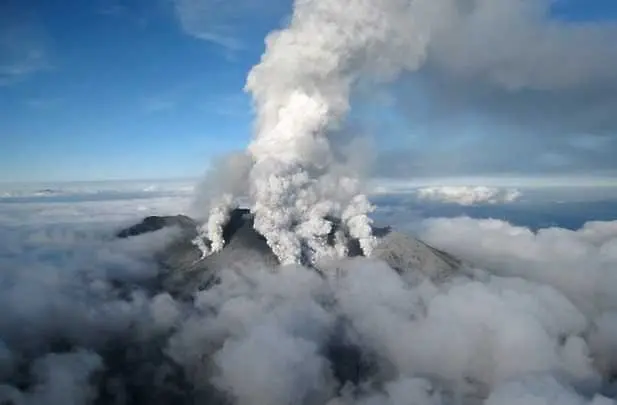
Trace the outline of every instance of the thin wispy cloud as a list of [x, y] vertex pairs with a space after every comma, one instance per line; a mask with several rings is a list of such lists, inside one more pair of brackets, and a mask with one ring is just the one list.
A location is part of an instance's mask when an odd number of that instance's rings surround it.
[[154, 96], [152, 97], [147, 97], [141, 100], [142, 108], [144, 112], [149, 113], [154, 113], [173, 110], [178, 104], [176, 100], [171, 98], [159, 97]]
[[[255, 38], [254, 28], [261, 20], [268, 19], [280, 14], [292, 4], [286, 0], [271, 0], [267, 2], [256, 0], [237, 0], [233, 1], [219, 0], [172, 0], [174, 14], [184, 32], [193, 37], [218, 45], [227, 51], [226, 59], [234, 59], [236, 53], [249, 47], [248, 43]], [[279, 16], [279, 26], [284, 22]]]
[[59, 107], [64, 101], [64, 99], [60, 97], [37, 97], [35, 98], [30, 98], [24, 101], [25, 105], [31, 108], [41, 110], [47, 110]]
[[48, 45], [49, 39], [43, 28], [38, 24], [33, 16], [25, 15], [10, 3], [4, 3], [0, 8], [0, 86], [5, 86], [15, 84], [40, 71], [51, 69], [51, 65]]
[[3, 40], [1, 54], [13, 53], [9, 56], [0, 65], [0, 86], [4, 86], [18, 83], [34, 73], [50, 68], [46, 52], [42, 49], [35, 46], [29, 49], [12, 50], [19, 47], [15, 43], [7, 45], [8, 40]]
[[177, 18], [183, 30], [188, 34], [196, 38], [216, 44], [229, 50], [236, 51], [241, 49], [245, 46], [239, 36], [235, 22], [247, 12], [246, 7], [252, 3], [250, 1], [232, 2], [217, 0], [174, 0], [174, 10]]
[[245, 117], [247, 113], [251, 108], [249, 100], [244, 94], [230, 94], [228, 95], [222, 95], [206, 101], [201, 104], [200, 108], [205, 111], [226, 118], [230, 118]]
[[153, 17], [152, 12], [148, 7], [152, 4], [144, 2], [137, 2], [130, 6], [119, 1], [111, 1], [105, 0], [96, 11], [99, 15], [106, 17], [124, 20], [134, 24], [143, 29], [147, 27]]
[[106, 4], [99, 9], [98, 12], [100, 15], [115, 16], [119, 16], [123, 15], [128, 11], [126, 6], [119, 4]]

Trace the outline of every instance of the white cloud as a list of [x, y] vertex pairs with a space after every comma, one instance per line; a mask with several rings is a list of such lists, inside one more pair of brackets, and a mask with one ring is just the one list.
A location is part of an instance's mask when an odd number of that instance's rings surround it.
[[237, 18], [245, 12], [246, 5], [253, 3], [246, 0], [241, 2], [220, 0], [174, 0], [174, 6], [176, 15], [184, 31], [188, 34], [197, 38], [217, 44], [231, 50], [238, 50], [244, 47], [242, 42], [237, 36], [235, 24]]
[[[460, 179], [457, 181], [450, 181], [449, 185], [429, 185], [430, 181], [419, 182], [417, 181], [405, 181], [390, 179], [376, 179], [370, 186], [371, 193], [378, 195], [385, 195], [406, 194], [413, 195], [419, 200], [458, 204], [463, 205], [486, 204], [511, 203], [521, 198], [522, 193], [519, 189], [512, 187], [507, 188], [498, 186], [471, 186], [459, 184], [465, 179]], [[508, 183], [502, 179], [495, 179], [494, 183]]]
[[149, 197], [162, 196], [191, 196], [196, 182], [189, 180], [145, 180], [141, 181], [107, 181], [43, 183], [0, 183], [0, 198], [8, 199], [15, 198], [33, 198], [36, 203], [36, 198], [47, 197], [70, 197], [87, 199], [97, 197], [101, 200], [127, 199], [145, 196]]
[[437, 186], [420, 188], [416, 192], [417, 197], [422, 200], [434, 201], [464, 205], [485, 204], [510, 203], [516, 201], [521, 195], [520, 191], [513, 189], [501, 189], [492, 187], [478, 186]]
[[[617, 369], [617, 351], [614, 343], [617, 338], [617, 300], [614, 293], [617, 287], [617, 222], [589, 222], [581, 229], [574, 231], [558, 228], [542, 229], [535, 233], [528, 229], [497, 220], [479, 220], [463, 217], [452, 219], [432, 219], [425, 221], [421, 236], [433, 245], [452, 253], [472, 264], [504, 279], [509, 283], [529, 283], [547, 291], [552, 290], [573, 303], [585, 318], [576, 343], [572, 342], [571, 350], [578, 346], [579, 355], [603, 375], [612, 375]], [[529, 403], [534, 397], [541, 398], [570, 396], [573, 404], [588, 403], [581, 398], [572, 397], [572, 390], [563, 386], [563, 381], [557, 382], [545, 378], [536, 382], [531, 377], [522, 382], [513, 382], [496, 390], [487, 403]], [[544, 328], [552, 328], [559, 319], [540, 321]], [[563, 320], [581, 318], [562, 312], [558, 317]], [[518, 402], [507, 402], [506, 397], [519, 398]], [[599, 398], [593, 403], [613, 403]], [[563, 397], [560, 401], [547, 403], [568, 403]]]
[[[90, 403], [99, 393], [92, 383], [96, 372], [100, 372], [110, 365], [97, 352], [105, 345], [124, 336], [131, 327], [152, 328], [144, 324], [140, 325], [141, 319], [154, 326], [167, 322], [160, 295], [150, 301], [145, 289], [127, 289], [125, 298], [114, 285], [121, 284], [128, 285], [145, 283], [157, 276], [159, 269], [152, 255], [178, 234], [176, 229], [164, 230], [140, 237], [120, 241], [113, 236], [116, 231], [150, 214], [179, 213], [187, 202], [186, 197], [156, 197], [150, 200], [138, 199], [45, 203], [44, 198], [38, 197], [38, 202], [0, 202], [0, 307], [4, 310], [0, 322], [0, 402], [37, 404], [58, 403], [79, 405]], [[25, 365], [32, 387], [21, 390], [7, 385], [13, 372]], [[73, 344], [70, 352], [53, 347], [67, 341]]]
[[[323, 271], [337, 276], [325, 280], [305, 268], [293, 266], [277, 270], [242, 261], [220, 272], [220, 282], [208, 290], [190, 291], [191, 299], [183, 302], [147, 286], [159, 273], [150, 256], [174, 235], [172, 230], [121, 241], [109, 237], [115, 228], [151, 213], [177, 213], [189, 205], [187, 196], [59, 203], [0, 204], [0, 307], [6, 310], [0, 320], [0, 399], [13, 398], [15, 403], [62, 403], [85, 404], [97, 393], [100, 375], [113, 375], [119, 393], [134, 387], [122, 383], [139, 381], [152, 394], [166, 388], [187, 396], [203, 392], [205, 402], [224, 395], [239, 405], [261, 402], [271, 404], [402, 405], [412, 400], [421, 405], [474, 404], [487, 400], [487, 404], [609, 404], [601, 395], [617, 367], [617, 276], [617, 222], [594, 222], [577, 231], [550, 228], [537, 233], [499, 221], [460, 219], [434, 219], [423, 222], [423, 236], [430, 242], [476, 265], [440, 284], [408, 282], [381, 262], [359, 258], [330, 263]], [[363, 389], [350, 384], [341, 391], [334, 375], [342, 365], [364, 375]], [[132, 363], [120, 367], [106, 350], [106, 343], [131, 345]], [[337, 363], [329, 353], [333, 341], [362, 352], [362, 362], [356, 365], [352, 353]], [[169, 376], [171, 360], [184, 371], [192, 390], [160, 376]], [[16, 369], [38, 389], [19, 389], [5, 385]], [[57, 353], [53, 337], [62, 336], [76, 347], [71, 352]], [[117, 280], [131, 288], [117, 289]], [[148, 403], [162, 403], [163, 395]]]
[[536, 234], [527, 228], [515, 226], [503, 221], [490, 219], [478, 220], [465, 217], [450, 219], [430, 219], [425, 222], [422, 236], [429, 242], [473, 263], [478, 266], [504, 276], [520, 277], [531, 281], [551, 285], [561, 291], [588, 314], [597, 314], [617, 308], [617, 302], [613, 293], [617, 287], [617, 238], [617, 222], [589, 222], [579, 230], [575, 231], [559, 228], [540, 229]]

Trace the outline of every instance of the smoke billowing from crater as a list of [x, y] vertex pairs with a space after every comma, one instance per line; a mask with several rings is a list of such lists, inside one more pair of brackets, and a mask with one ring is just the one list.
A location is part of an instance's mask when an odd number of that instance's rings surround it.
[[[608, 44], [617, 32], [617, 28], [611, 23], [574, 23], [550, 18], [551, 1], [528, 2], [505, 0], [486, 1], [440, 0], [381, 0], [375, 1], [297, 0], [288, 26], [269, 35], [266, 40], [266, 51], [247, 77], [246, 89], [252, 96], [256, 112], [255, 135], [247, 151], [251, 161], [248, 188], [249, 204], [255, 215], [255, 226], [266, 238], [282, 263], [298, 263], [304, 255], [311, 261], [330, 253], [322, 241], [332, 225], [323, 219], [327, 214], [341, 218], [345, 211], [350, 221], [349, 228], [361, 241], [366, 254], [371, 252], [374, 241], [369, 232], [371, 206], [362, 192], [357, 176], [341, 176], [331, 169], [336, 163], [332, 148], [338, 129], [344, 125], [352, 104], [351, 95], [358, 84], [393, 82], [405, 72], [428, 71], [429, 78], [436, 75], [456, 91], [461, 83], [477, 83], [479, 88], [495, 89], [506, 97], [521, 91], [529, 91], [557, 98], [560, 91], [572, 95], [594, 93], [593, 89], [606, 88], [609, 93], [615, 89], [616, 72], [606, 67], [617, 62], [617, 50]], [[215, 203], [211, 216], [221, 218], [234, 204], [234, 194]], [[219, 240], [220, 226], [207, 226], [210, 240]], [[603, 115], [581, 113], [605, 122], [608, 118]], [[614, 96], [602, 97], [605, 107], [610, 107]], [[213, 225], [222, 222], [213, 218]]]
[[[14, 212], [1, 214], [0, 247], [0, 306], [9, 316], [0, 316], [0, 403], [15, 405], [64, 404], [108, 404], [369, 405], [450, 405], [611, 404], [617, 392], [617, 299], [617, 227], [615, 223], [592, 223], [577, 232], [551, 228], [537, 233], [499, 221], [436, 220], [425, 223], [424, 238], [472, 263], [465, 267], [451, 255], [399, 234], [387, 250], [377, 243], [368, 214], [373, 208], [362, 191], [361, 179], [338, 161], [335, 145], [351, 107], [351, 93], [358, 82], [390, 82], [403, 72], [419, 70], [429, 62], [458, 78], [481, 78], [509, 91], [573, 88], [590, 77], [602, 80], [615, 76], [611, 63], [596, 64], [599, 52], [608, 55], [603, 61], [617, 60], [599, 41], [608, 31], [572, 29], [569, 25], [542, 23], [549, 1], [527, 2], [508, 0], [297, 0], [289, 26], [268, 36], [266, 53], [248, 77], [246, 88], [253, 96], [256, 111], [255, 136], [247, 151], [216, 165], [206, 188], [210, 214], [201, 227], [200, 252], [192, 248], [195, 229], [165, 229], [119, 241], [88, 229], [17, 229]], [[232, 209], [247, 193], [256, 230], [239, 229], [233, 241], [225, 236], [234, 217]], [[558, 74], [538, 74], [536, 66], [554, 59], [575, 62]], [[349, 258], [349, 239], [356, 240], [367, 257]], [[571, 54], [566, 44], [594, 44]], [[519, 52], [489, 52], [511, 43]], [[32, 218], [46, 210], [35, 207], [21, 218]], [[85, 210], [87, 219], [104, 217]], [[340, 218], [337, 230], [328, 218]], [[106, 215], [114, 215], [118, 207], [112, 205]], [[63, 206], [73, 218], [75, 207]]]
[[[255, 137], [247, 149], [253, 162], [249, 178], [250, 205], [255, 215], [255, 228], [265, 237], [281, 263], [300, 263], [304, 254], [310, 262], [332, 254], [325, 241], [332, 228], [327, 216], [342, 218], [352, 237], [359, 239], [364, 252], [369, 255], [375, 242], [371, 234], [369, 214], [373, 208], [361, 191], [359, 179], [354, 176], [342, 176], [332, 169], [336, 165], [331, 138], [341, 126], [350, 108], [350, 94], [355, 84], [365, 77], [376, 81], [393, 79], [401, 69], [416, 69], [424, 55], [423, 39], [420, 29], [411, 42], [406, 35], [414, 25], [414, 4], [405, 1], [394, 0], [381, 2], [355, 1], [349, 3], [332, 1], [297, 1], [290, 24], [286, 29], [270, 34], [266, 41], [267, 47], [260, 63], [253, 68], [248, 77], [246, 88], [253, 96], [257, 117]], [[218, 240], [217, 227], [208, 227], [209, 240]], [[212, 216], [219, 217], [221, 210], [217, 204]]]

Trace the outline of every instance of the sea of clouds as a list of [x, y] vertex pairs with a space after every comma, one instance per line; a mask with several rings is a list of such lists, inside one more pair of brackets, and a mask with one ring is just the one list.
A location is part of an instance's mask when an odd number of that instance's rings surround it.
[[[396, 209], [395, 229], [413, 229], [423, 240], [470, 263], [467, 269], [442, 283], [407, 281], [382, 263], [371, 259], [345, 259], [336, 263], [336, 277], [323, 278], [295, 264], [276, 270], [248, 264], [222, 273], [220, 283], [208, 290], [192, 292], [192, 301], [183, 301], [156, 287], [160, 270], [153, 256], [179, 233], [173, 228], [123, 240], [115, 239], [114, 232], [148, 215], [190, 212], [192, 198], [169, 187], [168, 195], [134, 198], [83, 199], [63, 201], [0, 202], [0, 401], [16, 404], [190, 403], [285, 404], [551, 404], [612, 404], [617, 388], [613, 383], [617, 361], [617, 221], [589, 222], [580, 229], [548, 228], [534, 232], [498, 219], [428, 218], [414, 214], [414, 203], [387, 206], [382, 200], [375, 215], [382, 222], [394, 219], [388, 214]], [[362, 353], [362, 379], [341, 385], [341, 372], [329, 351], [334, 337]]]

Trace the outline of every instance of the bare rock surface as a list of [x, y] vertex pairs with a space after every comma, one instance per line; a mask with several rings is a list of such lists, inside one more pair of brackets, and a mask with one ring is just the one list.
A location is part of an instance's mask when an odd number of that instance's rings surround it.
[[[218, 272], [226, 270], [237, 270], [255, 267], [274, 267], [279, 263], [268, 245], [264, 237], [254, 230], [252, 216], [248, 210], [237, 209], [232, 212], [229, 222], [224, 229], [225, 246], [222, 250], [204, 258], [192, 241], [197, 234], [195, 230], [196, 224], [192, 219], [183, 216], [169, 217], [148, 217], [142, 223], [118, 232], [118, 237], [126, 237], [157, 230], [167, 226], [179, 226], [183, 231], [178, 239], [173, 242], [163, 251], [157, 254], [157, 259], [166, 270], [161, 277], [161, 288], [177, 296], [188, 297], [196, 291], [204, 289], [215, 282]], [[460, 268], [462, 263], [452, 255], [432, 247], [412, 236], [387, 228], [374, 227], [374, 233], [379, 242], [373, 253], [373, 258], [383, 260], [394, 270], [407, 279], [416, 280], [426, 278], [439, 282], [446, 279]], [[349, 257], [362, 256], [358, 241], [352, 239], [348, 245]], [[342, 225], [335, 219], [331, 219], [336, 228]]]

